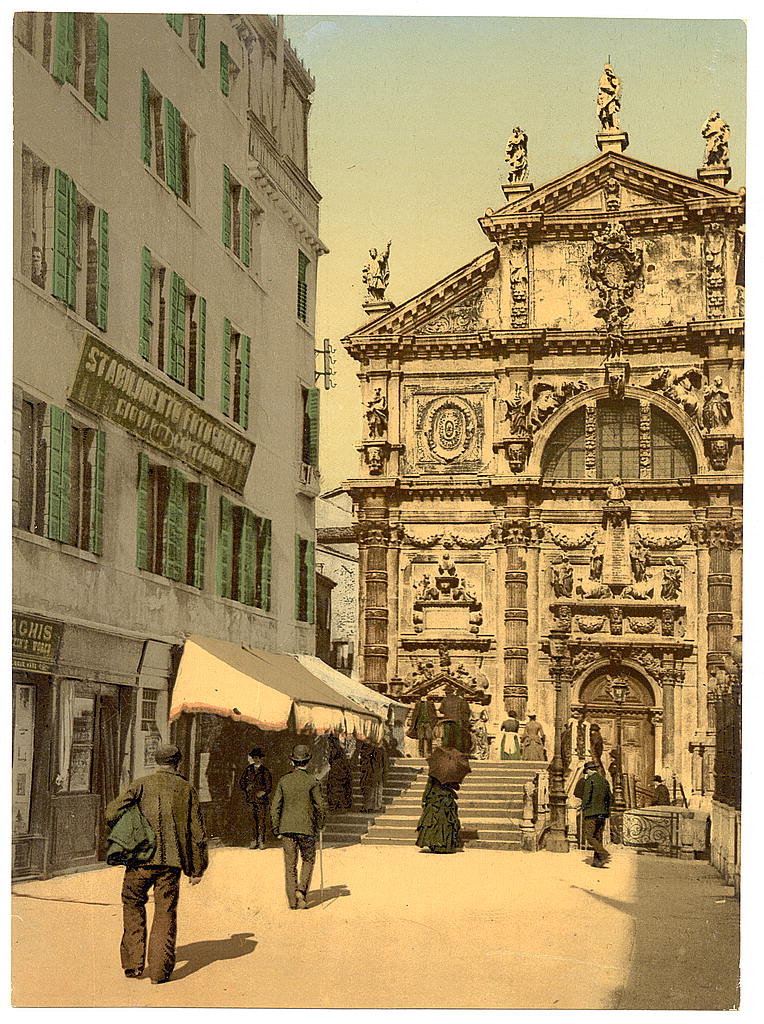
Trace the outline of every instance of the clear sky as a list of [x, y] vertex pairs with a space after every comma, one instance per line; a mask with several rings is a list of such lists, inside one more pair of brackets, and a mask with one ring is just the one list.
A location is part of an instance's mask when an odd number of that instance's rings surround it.
[[322, 194], [320, 235], [332, 252], [320, 260], [317, 305], [317, 339], [330, 338], [337, 349], [337, 388], [322, 394], [321, 472], [325, 490], [358, 473], [358, 444], [362, 423], [355, 362], [341, 349], [340, 339], [364, 321], [361, 272], [369, 247], [392, 241], [388, 298], [400, 303], [491, 247], [475, 220], [489, 207], [501, 207], [506, 141], [515, 123], [528, 132], [530, 178], [536, 187], [596, 156], [596, 92], [602, 67], [609, 57], [623, 83], [621, 125], [630, 135], [629, 155], [694, 177], [705, 150], [699, 130], [710, 112], [718, 109], [731, 126], [732, 189], [745, 185], [745, 27], [742, 21], [459, 17], [286, 16], [286, 33], [317, 80], [309, 126], [311, 179]]

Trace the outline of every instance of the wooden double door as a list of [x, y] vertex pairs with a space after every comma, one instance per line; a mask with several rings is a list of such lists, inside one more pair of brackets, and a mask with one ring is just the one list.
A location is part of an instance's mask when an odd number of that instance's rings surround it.
[[[655, 773], [655, 730], [647, 711], [628, 709], [621, 714], [622, 771], [634, 778], [638, 786], [647, 790], [652, 789], [652, 779]], [[601, 708], [590, 708], [588, 716], [590, 723], [597, 723], [600, 727], [603, 743], [603, 763], [607, 770], [609, 764], [611, 751], [615, 751], [617, 747], [618, 715], [616, 708], [606, 706]]]

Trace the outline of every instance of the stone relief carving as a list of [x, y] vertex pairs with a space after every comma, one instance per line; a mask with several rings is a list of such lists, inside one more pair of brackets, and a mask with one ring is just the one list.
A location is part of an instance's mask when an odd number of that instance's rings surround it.
[[551, 566], [551, 583], [553, 591], [556, 597], [561, 598], [568, 598], [572, 597], [573, 591], [573, 567], [566, 557], [562, 561]]
[[520, 183], [526, 181], [528, 176], [528, 163], [527, 152], [528, 136], [519, 126], [515, 126], [507, 142], [505, 161], [508, 165], [508, 183]]
[[647, 578], [642, 581], [627, 585], [621, 592], [621, 597], [642, 601], [647, 601], [652, 599], [654, 595], [655, 585], [651, 578]]
[[661, 600], [677, 601], [681, 595], [683, 579], [681, 567], [677, 565], [673, 558], [669, 556], [666, 560], [663, 570], [663, 576], [661, 586]]
[[719, 318], [724, 316], [725, 310], [725, 292], [726, 278], [724, 261], [726, 241], [724, 231], [719, 223], [713, 222], [706, 226], [703, 245], [706, 288], [706, 297], [707, 315], [711, 318]]
[[623, 329], [634, 308], [627, 303], [633, 296], [636, 288], [642, 284], [644, 259], [643, 252], [635, 247], [624, 226], [618, 221], [607, 225], [601, 236], [594, 234], [592, 253], [587, 264], [591, 284], [598, 292], [599, 304], [593, 315], [604, 321], [605, 353], [609, 360], [621, 359], [623, 351]]
[[388, 285], [390, 276], [389, 267], [389, 260], [391, 241], [388, 241], [386, 249], [380, 254], [376, 248], [369, 249], [369, 262], [363, 267], [362, 279], [367, 288], [367, 302], [375, 302], [384, 301], [386, 289]]
[[571, 398], [589, 389], [588, 381], [582, 379], [557, 381], [544, 379], [538, 381], [533, 385], [532, 392], [533, 404], [530, 416], [530, 423], [531, 431], [535, 432], [555, 411]]
[[548, 537], [558, 546], [566, 550], [578, 550], [587, 547], [592, 543], [596, 531], [592, 530], [585, 533], [579, 537], [573, 537], [559, 532], [550, 527], [546, 531]]
[[516, 474], [521, 472], [525, 467], [528, 451], [528, 442], [512, 442], [507, 447], [507, 457], [509, 466], [511, 471]]
[[598, 652], [589, 648], [584, 648], [575, 653], [571, 659], [571, 667], [575, 676], [580, 673], [600, 659], [600, 656]]
[[454, 306], [444, 310], [441, 314], [419, 328], [422, 332], [432, 334], [467, 333], [476, 330], [480, 322], [480, 314], [481, 298], [479, 292], [473, 296]]
[[623, 610], [619, 607], [614, 607], [610, 609], [610, 632], [615, 635], [621, 635], [623, 631]]
[[641, 665], [652, 676], [660, 683], [663, 670], [661, 662], [649, 649], [637, 648], [630, 651], [630, 657]]
[[613, 592], [609, 586], [596, 581], [588, 582], [584, 581], [576, 586], [575, 591], [578, 596], [585, 600], [608, 599], [613, 597]]
[[512, 391], [510, 399], [504, 401], [505, 409], [504, 421], [507, 425], [508, 436], [527, 436], [529, 432], [529, 418], [532, 401], [521, 382], [515, 382]]
[[688, 542], [689, 538], [686, 531], [682, 534], [655, 536], [647, 535], [639, 530], [634, 530], [633, 534], [638, 543], [650, 550], [671, 550], [681, 547]]
[[605, 207], [606, 211], [618, 211], [621, 207], [621, 186], [617, 179], [611, 175], [607, 180], [603, 188]]
[[701, 426], [701, 394], [700, 390], [704, 376], [698, 366], [680, 372], [665, 368], [652, 377], [646, 388], [661, 394], [681, 407], [683, 411], [697, 426]]
[[632, 632], [639, 634], [648, 634], [653, 632], [657, 629], [658, 622], [657, 618], [653, 617], [645, 618], [632, 618], [627, 618], [627, 628]]
[[369, 470], [370, 475], [382, 475], [386, 462], [386, 449], [384, 445], [369, 445], [364, 448], [366, 462]]
[[516, 239], [512, 243], [510, 251], [510, 287], [512, 299], [511, 321], [513, 328], [524, 328], [528, 326], [528, 252], [527, 245], [522, 240]]
[[609, 63], [605, 65], [599, 81], [597, 100], [597, 113], [602, 129], [610, 131], [619, 130], [619, 113], [621, 108], [622, 86], [621, 80], [614, 71]]
[[426, 537], [418, 537], [411, 534], [402, 527], [398, 538], [415, 548], [430, 548], [439, 544], [443, 547], [449, 549], [456, 547], [468, 549], [476, 549], [485, 545], [491, 538], [491, 533], [484, 534], [476, 537], [467, 537], [449, 533], [439, 533], [430, 535]]
[[649, 478], [652, 470], [652, 411], [650, 403], [646, 401], [640, 401], [639, 406], [639, 472], [641, 478]]
[[700, 545], [707, 545], [713, 548], [725, 548], [732, 549], [742, 546], [742, 520], [730, 517], [722, 520], [707, 520], [703, 522], [690, 524], [689, 531], [693, 543]]
[[496, 541], [509, 545], [523, 545], [540, 543], [545, 537], [545, 529], [540, 523], [533, 523], [523, 519], [506, 519], [492, 528], [492, 535]]
[[586, 479], [592, 479], [596, 476], [597, 454], [597, 408], [596, 403], [588, 403], [585, 407], [584, 465]]
[[585, 633], [590, 634], [597, 632], [601, 632], [607, 620], [607, 616], [594, 616], [578, 615], [574, 617], [578, 629]]
[[725, 428], [732, 421], [732, 408], [729, 393], [725, 388], [721, 377], [716, 377], [711, 385], [704, 388], [702, 418], [703, 426], [709, 431]]
[[727, 122], [721, 118], [719, 111], [714, 111], [709, 116], [701, 130], [702, 136], [706, 141], [706, 147], [704, 157], [704, 166], [727, 166], [729, 162], [729, 146], [730, 128]]
[[389, 415], [387, 401], [380, 388], [376, 388], [374, 392], [374, 397], [366, 403], [366, 409], [365, 416], [368, 424], [369, 438], [383, 438], [387, 432]]
[[732, 450], [733, 442], [731, 438], [716, 438], [712, 437], [706, 439], [706, 449], [712, 468], [716, 471], [722, 471], [726, 468], [728, 460]]
[[483, 417], [482, 406], [457, 395], [451, 395], [432, 399], [420, 408], [417, 437], [420, 461], [449, 465], [478, 460], [482, 449], [483, 431]]

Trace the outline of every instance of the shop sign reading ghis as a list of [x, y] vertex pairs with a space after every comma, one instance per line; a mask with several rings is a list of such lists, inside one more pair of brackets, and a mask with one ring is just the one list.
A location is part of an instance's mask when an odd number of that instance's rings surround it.
[[95, 414], [102, 416], [155, 447], [238, 492], [243, 491], [256, 445], [230, 427], [220, 422], [127, 358], [91, 336], [87, 336], [70, 398]]
[[15, 670], [50, 673], [56, 664], [63, 628], [63, 623], [37, 616], [14, 611], [12, 617], [12, 666]]

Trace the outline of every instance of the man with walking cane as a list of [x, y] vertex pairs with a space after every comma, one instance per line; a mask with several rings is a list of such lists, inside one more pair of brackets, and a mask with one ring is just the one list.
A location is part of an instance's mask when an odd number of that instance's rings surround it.
[[[281, 839], [284, 852], [286, 890], [289, 907], [293, 909], [307, 909], [307, 896], [315, 862], [316, 848], [316, 835], [320, 840], [320, 850], [322, 855], [322, 833], [326, 816], [326, 807], [319, 783], [315, 777], [306, 771], [312, 755], [307, 746], [299, 744], [293, 750], [291, 758], [293, 770], [279, 780], [271, 807], [271, 818], [274, 835]], [[297, 868], [298, 852], [302, 860], [298, 882]], [[321, 880], [323, 889], [323, 865], [321, 860]]]

